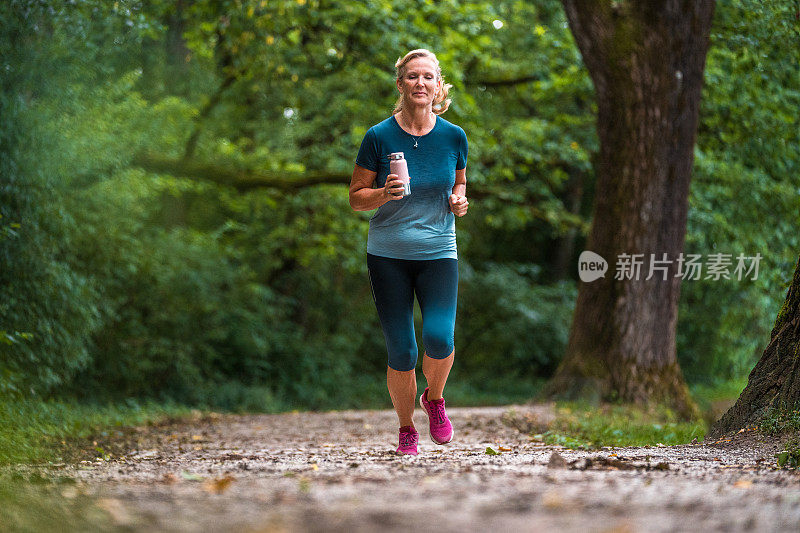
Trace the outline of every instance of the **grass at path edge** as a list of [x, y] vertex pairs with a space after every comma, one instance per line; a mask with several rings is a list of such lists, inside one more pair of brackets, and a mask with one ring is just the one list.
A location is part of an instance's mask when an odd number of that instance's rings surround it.
[[89, 404], [63, 400], [30, 400], [0, 399], [0, 464], [62, 462], [70, 455], [70, 446], [73, 441], [95, 434], [106, 435], [122, 428], [156, 422], [169, 417], [187, 416], [192, 410], [187, 407], [170, 403], [128, 401], [119, 403]]

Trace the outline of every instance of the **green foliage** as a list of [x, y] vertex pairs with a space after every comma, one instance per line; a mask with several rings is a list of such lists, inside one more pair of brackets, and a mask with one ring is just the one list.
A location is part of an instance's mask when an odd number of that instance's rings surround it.
[[[32, 340], [32, 334], [25, 332], [0, 330], [0, 344], [12, 345], [22, 342]], [[18, 234], [14, 231], [20, 227], [19, 223], [14, 223], [7, 226], [3, 225], [0, 225], [0, 242], [10, 237], [14, 237]]]
[[708, 428], [702, 421], [682, 422], [668, 409], [655, 408], [645, 409], [633, 406], [621, 405], [607, 405], [597, 406], [569, 402], [556, 405], [556, 419], [548, 430], [535, 436], [548, 444], [555, 444], [571, 448], [593, 449], [605, 446], [634, 446], [673, 445], [689, 443], [693, 438], [702, 438]]
[[736, 401], [747, 384], [747, 376], [727, 381], [714, 380], [712, 384], [695, 383], [690, 386], [691, 395], [704, 419], [710, 426], [720, 418]]
[[800, 244], [796, 225], [800, 204], [800, 131], [797, 127], [796, 111], [800, 105], [800, 84], [797, 67], [800, 57], [796, 41], [800, 28], [793, 14], [797, 7], [790, 1], [759, 2], [743, 0], [718, 3], [707, 61], [689, 212], [686, 252], [698, 254], [723, 253], [751, 256], [762, 255], [757, 280], [686, 281], [682, 284], [678, 328], [678, 356], [688, 380], [708, 382], [746, 376], [763, 350], [792, 274]]
[[96, 302], [102, 321], [93, 336], [93, 364], [81, 377], [83, 391], [88, 384], [125, 396], [172, 391], [174, 397], [192, 401], [192, 392], [197, 385], [221, 375], [235, 374], [258, 381], [270, 370], [271, 362], [262, 357], [266, 340], [263, 335], [276, 311], [275, 300], [267, 290], [254, 284], [247, 269], [238, 266], [225, 257], [225, 251], [214, 235], [179, 228], [165, 229], [147, 222], [157, 215], [158, 198], [170, 184], [134, 172], [124, 174], [78, 194], [71, 200], [84, 209], [76, 215], [76, 231], [70, 238], [74, 268], [92, 274], [98, 293], [106, 296]]
[[784, 405], [770, 408], [764, 415], [759, 425], [759, 431], [765, 435], [778, 435], [786, 433], [800, 431], [800, 406], [796, 406], [792, 409]]
[[57, 196], [55, 181], [38, 162], [36, 152], [28, 148], [54, 143], [53, 137], [43, 137], [34, 124], [32, 108], [36, 99], [52, 96], [53, 87], [42, 80], [43, 70], [31, 67], [49, 63], [46, 51], [35, 45], [37, 24], [48, 21], [44, 5], [10, 1], [0, 8], [0, 50], [4, 59], [4, 73], [0, 82], [0, 114], [3, 118], [0, 130], [0, 215], [8, 223], [0, 243], [0, 330], [11, 332], [0, 345], [0, 395], [42, 394], [50, 391], [69, 379], [87, 363], [88, 355], [84, 341], [95, 320], [94, 310], [82, 302], [88, 291], [86, 279], [74, 273], [59, 256], [58, 240], [63, 231], [62, 222], [66, 215], [54, 200]]
[[[463, 407], [472, 406], [503, 405], [524, 403], [535, 397], [540, 391], [544, 383], [544, 379], [536, 378], [520, 379], [513, 375], [498, 375], [491, 377], [486, 377], [468, 369], [466, 364], [461, 363], [470, 356], [461, 357], [457, 354], [459, 358], [451, 371], [447, 385], [447, 401], [448, 405]], [[418, 391], [423, 391], [427, 384], [421, 374], [418, 378]], [[377, 397], [382, 397], [385, 390], [385, 383], [380, 383], [380, 388], [375, 393]], [[380, 407], [390, 408], [392, 404], [388, 403]]]
[[796, 469], [800, 466], [800, 440], [794, 438], [786, 443], [784, 450], [776, 454], [775, 455], [777, 465], [779, 468]]
[[576, 291], [575, 285], [569, 281], [551, 285], [540, 285], [535, 282], [539, 268], [535, 265], [496, 264], [489, 266], [485, 272], [476, 272], [461, 264], [462, 287], [460, 291], [456, 339], [460, 362], [466, 372], [481, 379], [503, 377], [531, 380], [538, 376], [548, 375], [555, 369], [566, 346]]

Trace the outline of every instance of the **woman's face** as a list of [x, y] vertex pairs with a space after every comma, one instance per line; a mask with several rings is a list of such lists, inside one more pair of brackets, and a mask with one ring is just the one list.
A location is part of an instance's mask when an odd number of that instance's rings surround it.
[[403, 97], [405, 103], [409, 105], [420, 106], [430, 106], [432, 103], [436, 94], [441, 88], [441, 79], [437, 79], [437, 75], [435, 63], [429, 58], [425, 57], [418, 57], [409, 61], [405, 67], [405, 72], [402, 78], [397, 81], [397, 86]]

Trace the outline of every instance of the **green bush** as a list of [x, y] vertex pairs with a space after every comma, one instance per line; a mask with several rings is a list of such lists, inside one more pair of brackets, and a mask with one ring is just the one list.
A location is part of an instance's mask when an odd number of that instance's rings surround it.
[[48, 10], [44, 4], [10, 2], [0, 7], [0, 47], [3, 57], [4, 71], [0, 81], [0, 178], [0, 218], [13, 232], [4, 231], [4, 238], [0, 239], [0, 330], [8, 332], [26, 332], [28, 336], [14, 335], [5, 339], [14, 342], [0, 342], [0, 395], [46, 395], [65, 383], [89, 361], [85, 340], [97, 321], [96, 309], [84, 303], [91, 290], [85, 277], [75, 272], [62, 259], [60, 242], [70, 222], [68, 216], [60, 207], [61, 199], [56, 177], [47, 170], [65, 155], [58, 147], [56, 136], [44, 134], [37, 126], [35, 107], [38, 100], [53, 97], [54, 88], [46, 74], [51, 63], [47, 51], [35, 45], [38, 35], [45, 30], [37, 24], [46, 23]]
[[457, 324], [456, 345], [465, 370], [475, 377], [488, 378], [499, 376], [530, 380], [551, 374], [559, 362], [566, 346], [577, 287], [571, 281], [549, 285], [538, 285], [533, 280], [537, 272], [535, 265], [509, 265], [495, 264], [480, 272], [472, 271], [468, 265], [462, 264]]

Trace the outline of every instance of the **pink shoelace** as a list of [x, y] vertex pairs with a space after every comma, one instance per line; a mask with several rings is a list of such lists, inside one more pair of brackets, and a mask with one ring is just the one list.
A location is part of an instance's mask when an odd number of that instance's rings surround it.
[[443, 401], [430, 401], [429, 403], [432, 413], [431, 413], [435, 421], [439, 424], [445, 424], [445, 410]]
[[401, 446], [407, 446], [417, 444], [418, 440], [418, 433], [404, 432], [400, 434], [400, 438], [399, 438]]

